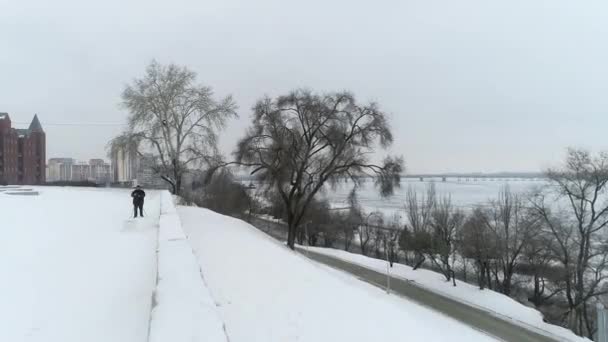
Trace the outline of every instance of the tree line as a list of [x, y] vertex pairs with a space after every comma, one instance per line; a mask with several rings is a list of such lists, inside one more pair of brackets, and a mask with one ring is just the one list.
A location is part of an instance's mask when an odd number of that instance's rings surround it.
[[[546, 171], [547, 183], [523, 193], [513, 192], [508, 185], [502, 186], [494, 198], [469, 208], [459, 207], [448, 194], [438, 194], [434, 184], [430, 182], [423, 194], [407, 188], [402, 215], [389, 217], [378, 211], [367, 212], [360, 206], [355, 190], [349, 195], [347, 208], [333, 211], [326, 199], [313, 201], [303, 220], [297, 239], [298, 244], [342, 249], [385, 260], [392, 266], [395, 262], [407, 264], [414, 270], [421, 268], [431, 269], [443, 275], [444, 279], [456, 286], [456, 279], [475, 284], [482, 290], [487, 289], [497, 291], [540, 310], [547, 321], [569, 328], [579, 335], [591, 338], [596, 331], [595, 318], [595, 303], [604, 302], [608, 293], [608, 230], [608, 205], [606, 193], [608, 178], [608, 154], [602, 153], [595, 155], [583, 150], [569, 149], [562, 166]], [[264, 192], [265, 202], [249, 209], [287, 222], [287, 215], [280, 196]]]
[[[211, 88], [197, 83], [195, 73], [185, 67], [152, 63], [147, 68], [144, 77], [132, 81], [122, 92], [122, 104], [128, 111], [128, 129], [110, 142], [109, 150], [134, 148], [140, 153], [153, 153], [155, 160], [155, 171], [171, 188], [175, 195], [186, 195], [191, 202], [228, 214], [248, 215], [265, 213], [283, 219], [287, 227], [287, 245], [293, 249], [296, 243], [355, 249], [365, 255], [386, 258], [392, 263], [401, 261], [415, 268], [429, 267], [439, 272], [456, 286], [455, 277], [476, 282], [480, 289], [488, 288], [516, 297], [514, 289], [523, 287], [530, 301], [553, 321], [568, 327], [581, 336], [591, 336], [595, 331], [593, 313], [594, 303], [608, 292], [606, 284], [608, 205], [606, 201], [606, 185], [608, 181], [608, 153], [593, 155], [586, 150], [569, 149], [562, 167], [547, 170], [548, 186], [528, 194], [517, 194], [504, 187], [495, 199], [466, 211], [456, 206], [449, 195], [438, 195], [434, 186], [430, 185], [422, 195], [408, 188], [404, 206], [405, 221], [364, 210], [357, 199], [357, 190], [365, 179], [372, 178], [381, 196], [390, 196], [399, 185], [405, 164], [400, 156], [377, 157], [381, 151], [391, 147], [393, 136], [387, 114], [375, 102], [361, 103], [350, 93], [345, 91], [321, 93], [299, 89], [277, 97], [263, 97], [253, 106], [249, 128], [239, 140], [231, 158], [221, 155], [217, 146], [219, 135], [230, 119], [237, 118], [237, 106], [231, 95], [217, 100]], [[344, 184], [347, 179], [352, 187], [348, 210], [332, 211], [319, 194]], [[231, 165], [242, 167], [258, 180], [264, 199], [256, 198], [242, 185], [237, 182], [227, 169]], [[184, 188], [183, 175], [194, 170], [200, 173], [197, 181]]]

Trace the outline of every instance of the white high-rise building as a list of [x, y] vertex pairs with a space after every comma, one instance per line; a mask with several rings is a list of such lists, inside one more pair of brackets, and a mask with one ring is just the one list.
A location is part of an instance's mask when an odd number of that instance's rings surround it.
[[112, 152], [111, 159], [112, 157], [112, 172], [114, 181], [120, 183], [132, 183], [137, 177], [138, 163], [139, 165], [136, 148], [134, 147], [127, 149], [119, 147], [115, 148]]
[[52, 158], [48, 160], [47, 173], [47, 180], [50, 182], [56, 182], [60, 181], [69, 182], [77, 182], [88, 181], [100, 184], [104, 184], [112, 182], [112, 169], [110, 164], [105, 162], [103, 159], [92, 159], [88, 162], [77, 162], [71, 158]]
[[102, 159], [92, 159], [89, 161], [90, 171], [90, 180], [98, 184], [104, 184], [108, 183], [112, 181], [112, 170], [111, 165], [107, 163]]
[[51, 182], [56, 181], [70, 181], [72, 178], [72, 165], [74, 164], [74, 160], [71, 158], [52, 158], [48, 160], [48, 172], [47, 181]]

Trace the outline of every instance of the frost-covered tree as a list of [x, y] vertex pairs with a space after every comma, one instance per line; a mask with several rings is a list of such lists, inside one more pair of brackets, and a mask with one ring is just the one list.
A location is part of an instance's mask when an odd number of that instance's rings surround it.
[[182, 186], [182, 177], [188, 169], [217, 164], [221, 159], [217, 148], [218, 132], [223, 129], [228, 119], [236, 116], [236, 105], [231, 96], [218, 100], [214, 97], [212, 88], [196, 83], [197, 74], [187, 68], [172, 64], [162, 65], [154, 61], [147, 68], [144, 76], [127, 85], [122, 94], [122, 104], [129, 111], [128, 130], [121, 135], [121, 141], [132, 141], [136, 140], [143, 145], [137, 146], [155, 154], [157, 172], [161, 178], [170, 184], [174, 194], [179, 194]]

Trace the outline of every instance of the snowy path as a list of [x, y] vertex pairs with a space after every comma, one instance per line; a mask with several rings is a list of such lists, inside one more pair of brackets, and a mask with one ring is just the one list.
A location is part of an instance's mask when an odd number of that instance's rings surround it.
[[[482, 310], [465, 305], [452, 299], [429, 291], [409, 281], [391, 277], [391, 292], [409, 298], [458, 320], [468, 325], [489, 333], [505, 341], [518, 342], [522, 341], [539, 342], [549, 342], [558, 340], [542, 335], [495, 317]], [[301, 252], [307, 254], [312, 259], [335, 268], [352, 274], [363, 280], [383, 288], [386, 283], [386, 275], [368, 268], [324, 254], [301, 250]]]
[[159, 222], [158, 254], [158, 270], [157, 285], [154, 296], [155, 304], [151, 314], [150, 335], [149, 342], [228, 342], [224, 329], [224, 324], [219, 314], [216, 306], [206, 286], [193, 251], [183, 231], [171, 194], [165, 190], [161, 195], [161, 214]]
[[0, 276], [0, 341], [98, 342], [143, 342], [147, 340], [152, 296], [155, 287], [157, 230], [159, 211], [159, 195], [150, 191], [146, 200], [146, 218], [126, 222], [132, 213], [128, 190], [85, 189], [41, 187], [39, 196], [12, 196], [0, 194]]
[[298, 254], [288, 250], [282, 245], [243, 221], [220, 215], [206, 209], [179, 207], [178, 210], [183, 227], [194, 250], [202, 270], [203, 275], [223, 318], [231, 342], [265, 342], [306, 341], [314, 342], [345, 341], [353, 342], [362, 341], [492, 341], [492, 338], [461, 323], [408, 300], [394, 296], [387, 296], [382, 290], [360, 281], [349, 275], [315, 263]]
[[[567, 341], [591, 341], [573, 334], [570, 330], [544, 322], [540, 312], [524, 305], [505, 295], [489, 290], [480, 291], [477, 287], [457, 280], [458, 287], [454, 287], [440, 274], [429, 270], [421, 269], [414, 271], [408, 266], [396, 263], [391, 270], [392, 285], [400, 285], [401, 289], [399, 294], [414, 300], [473, 326], [509, 341], [533, 340], [548, 341], [554, 340]], [[300, 249], [306, 256], [308, 251], [315, 251], [309, 255], [317, 261], [350, 273], [365, 281], [376, 284], [386, 284], [386, 261], [364, 256], [358, 253], [346, 252], [340, 248], [303, 247]], [[261, 230], [282, 242], [286, 240], [286, 230], [284, 226], [267, 220], [255, 219], [254, 224]]]

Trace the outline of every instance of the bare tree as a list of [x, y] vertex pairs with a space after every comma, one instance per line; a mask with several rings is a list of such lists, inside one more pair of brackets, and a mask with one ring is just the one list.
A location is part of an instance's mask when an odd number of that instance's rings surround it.
[[401, 235], [400, 242], [401, 248], [405, 251], [413, 251], [416, 259], [413, 268], [415, 270], [421, 266], [426, 259], [425, 255], [431, 248], [431, 235], [430, 231], [433, 207], [435, 207], [436, 195], [435, 187], [434, 183], [430, 183], [427, 187], [426, 194], [419, 199], [415, 190], [410, 186], [407, 191], [406, 198], [406, 216], [408, 221], [404, 231]]
[[386, 235], [385, 237], [386, 231], [383, 229], [374, 229], [373, 232], [374, 236], [372, 241], [374, 245], [372, 245], [374, 253], [374, 257], [378, 259], [384, 259], [385, 257], [384, 253], [383, 253], [386, 243]]
[[243, 185], [237, 182], [232, 174], [224, 168], [221, 172], [214, 174], [212, 181], [207, 184], [204, 188], [197, 191], [188, 192], [184, 191], [184, 197], [201, 207], [204, 207], [225, 215], [240, 216], [252, 208], [254, 200]]
[[494, 246], [496, 246], [496, 259], [493, 272], [496, 284], [499, 290], [506, 295], [510, 295], [512, 286], [512, 278], [515, 272], [525, 246], [535, 235], [539, 233], [538, 225], [538, 221], [533, 215], [529, 215], [528, 211], [524, 205], [523, 199], [518, 195], [511, 192], [508, 185], [504, 185], [499, 192], [497, 199], [492, 201], [486, 215], [488, 228], [492, 231], [495, 241]]
[[[320, 235], [324, 237], [324, 243], [331, 243], [333, 246], [334, 238], [341, 232], [342, 226], [340, 220], [337, 220], [338, 225], [333, 225], [335, 217], [330, 211], [330, 206], [328, 200], [315, 200], [310, 203], [309, 207], [302, 220], [302, 225], [306, 225], [306, 231], [300, 230], [297, 235], [299, 238], [299, 242], [301, 245], [307, 232], [308, 234], [307, 238], [310, 245], [314, 245]], [[281, 195], [277, 195], [275, 201], [276, 205], [284, 214], [285, 219], [287, 215]]]
[[565, 294], [569, 309], [567, 315], [569, 327], [578, 335], [591, 337], [595, 329], [589, 313], [591, 309], [589, 302], [598, 296], [608, 293], [605, 282], [608, 277], [607, 263], [608, 255], [606, 239], [606, 227], [608, 223], [608, 202], [606, 198], [606, 190], [608, 182], [608, 152], [593, 156], [586, 150], [569, 149], [564, 164], [561, 168], [547, 170], [546, 174], [551, 183], [551, 187], [536, 195], [531, 202], [535, 212], [554, 237], [556, 257], [564, 267]]
[[386, 116], [375, 103], [364, 105], [358, 104], [353, 95], [345, 92], [319, 95], [305, 90], [298, 90], [274, 99], [264, 98], [255, 105], [252, 126], [244, 138], [240, 140], [235, 154], [237, 164], [251, 167], [261, 180], [270, 187], [276, 188], [283, 200], [287, 212], [288, 234], [287, 245], [293, 249], [296, 234], [303, 216], [312, 200], [326, 184], [335, 185], [341, 180], [350, 179], [357, 185], [364, 176], [373, 176], [382, 196], [392, 195], [394, 186], [398, 186], [403, 162], [399, 157], [395, 159], [387, 157], [382, 166], [369, 161], [370, 154], [376, 151], [377, 147], [386, 148], [392, 143], [393, 138]]
[[453, 204], [449, 195], [443, 197], [438, 200], [432, 209], [431, 214], [432, 242], [430, 252], [428, 256], [445, 277], [447, 281], [453, 280], [454, 287], [456, 286], [452, 264], [455, 248], [455, 240], [462, 226], [464, 219], [464, 215], [461, 210], [457, 209]]
[[525, 246], [522, 254], [524, 261], [519, 268], [520, 273], [532, 275], [534, 287], [532, 294], [528, 299], [538, 308], [553, 297], [563, 292], [562, 282], [563, 278], [563, 272], [561, 268], [554, 266], [555, 257], [553, 251], [555, 244], [551, 234], [540, 232], [529, 239]]
[[388, 227], [387, 225], [384, 236], [384, 246], [388, 259], [391, 268], [395, 262], [399, 262], [398, 245], [398, 241], [401, 235], [403, 227], [400, 221], [400, 217], [396, 215], [389, 221]]
[[495, 258], [495, 248], [494, 243], [495, 239], [492, 238], [492, 233], [489, 229], [487, 223], [488, 219], [485, 212], [482, 207], [476, 207], [468, 216], [463, 225], [461, 234], [459, 250], [466, 258], [474, 260], [477, 273], [477, 280], [480, 289], [484, 289], [487, 285], [491, 290], [491, 281], [490, 268], [492, 260]]
[[190, 168], [219, 163], [220, 158], [217, 148], [217, 132], [222, 129], [229, 118], [236, 117], [236, 105], [231, 96], [218, 100], [214, 100], [212, 88], [196, 84], [196, 74], [187, 68], [172, 64], [164, 66], [154, 61], [147, 67], [145, 77], [135, 80], [125, 88], [122, 94], [122, 104], [129, 110], [128, 129], [123, 135], [144, 143], [146, 148], [153, 152], [156, 159], [158, 175], [172, 186], [174, 195], [180, 193], [183, 174]]
[[384, 219], [382, 213], [377, 211], [375, 211], [366, 215], [362, 223], [359, 227], [359, 237], [361, 250], [363, 255], [367, 255], [369, 253], [368, 249], [369, 241], [374, 239], [376, 227], [383, 225]]

